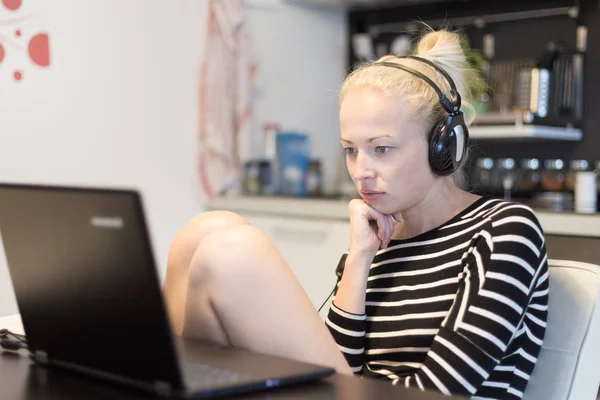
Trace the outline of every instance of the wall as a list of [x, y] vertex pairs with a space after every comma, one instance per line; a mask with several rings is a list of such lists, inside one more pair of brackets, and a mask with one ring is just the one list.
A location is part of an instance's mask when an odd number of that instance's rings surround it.
[[[0, 65], [0, 141], [0, 175], [2, 180], [62, 184], [106, 185], [139, 188], [144, 198], [156, 255], [162, 272], [165, 268], [169, 242], [179, 227], [201, 209], [194, 195], [195, 186], [196, 82], [202, 45], [203, 21], [206, 16], [206, 6], [200, 1], [163, 2], [139, 0], [122, 1], [118, 0], [87, 1], [71, 0], [30, 0], [23, 2], [22, 8], [12, 13], [2, 10], [2, 18], [29, 16], [21, 23], [1, 30], [4, 35], [12, 35], [12, 29], [19, 28], [24, 38], [41, 29], [49, 32], [51, 61], [49, 68], [37, 68], [29, 62], [24, 52], [18, 53], [7, 47], [5, 60]], [[11, 285], [3, 279], [0, 288], [0, 312], [16, 311]], [[14, 81], [12, 71], [19, 66], [23, 71], [22, 81]], [[0, 275], [5, 275], [6, 266], [2, 257]]]
[[[248, 16], [257, 56], [260, 61], [256, 102], [255, 132], [260, 133], [260, 124], [264, 121], [275, 121], [281, 123], [283, 128], [305, 132], [311, 136], [313, 158], [320, 158], [324, 166], [326, 185], [329, 190], [333, 189], [338, 158], [334, 155], [342, 155], [339, 140], [339, 110], [337, 100], [337, 92], [346, 72], [347, 32], [346, 11], [292, 4], [282, 0], [248, 0]], [[258, 157], [264, 153], [262, 135], [258, 134], [254, 145], [255, 153]]]
[[[26, 0], [18, 11], [10, 12], [0, 5], [0, 20], [27, 17], [15, 25], [0, 26], [0, 42], [12, 37], [16, 47], [5, 45], [5, 56], [0, 65], [0, 175], [2, 181], [138, 188], [142, 192], [160, 274], [164, 275], [170, 239], [191, 216], [202, 210], [202, 197], [196, 177], [197, 83], [207, 10], [205, 0], [160, 1], [156, 0]], [[257, 121], [274, 118], [288, 127], [309, 131], [313, 136], [317, 156], [327, 157], [331, 149], [339, 147], [337, 136], [337, 114], [334, 92], [343, 74], [344, 17], [342, 12], [317, 11], [289, 5], [276, 1], [262, 1], [261, 8], [249, 1], [249, 16], [261, 68], [257, 104]], [[50, 39], [50, 64], [46, 69], [32, 65], [25, 51], [12, 51], [37, 31], [48, 31]], [[2, 252], [0, 252], [0, 315], [15, 313], [17, 309]], [[14, 81], [14, 69], [22, 69], [22, 80]], [[21, 37], [14, 36], [17, 28], [21, 30]]]

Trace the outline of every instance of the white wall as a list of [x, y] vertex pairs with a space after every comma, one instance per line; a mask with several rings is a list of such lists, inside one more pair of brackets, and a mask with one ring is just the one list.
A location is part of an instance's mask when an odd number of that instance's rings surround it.
[[[197, 81], [207, 7], [203, 1], [93, 0], [27, 0], [17, 14], [0, 10], [1, 19], [22, 15], [33, 15], [17, 26], [23, 31], [23, 37], [39, 30], [47, 31], [50, 37], [51, 65], [48, 69], [36, 68], [28, 61], [25, 52], [14, 52], [6, 45], [6, 56], [0, 68], [0, 180], [139, 188], [143, 194], [157, 260], [162, 273], [165, 269], [169, 242], [177, 230], [192, 216], [201, 210], [195, 177]], [[0, 266], [0, 315], [17, 311], [2, 254]], [[12, 80], [12, 69], [23, 68], [23, 80], [19, 82]], [[0, 34], [11, 35], [16, 26], [0, 27]]]
[[[327, 189], [332, 189], [337, 163], [342, 154], [339, 139], [339, 111], [337, 99], [337, 92], [346, 72], [347, 47], [346, 26], [346, 13], [338, 10], [291, 4], [283, 0], [247, 0], [249, 22], [260, 63], [256, 109], [255, 129], [258, 133], [261, 121], [275, 121], [281, 123], [283, 128], [309, 133], [311, 140], [313, 157], [322, 159]], [[262, 145], [261, 135], [257, 135], [256, 146]]]
[[[0, 8], [0, 19], [28, 16], [18, 27], [25, 37], [42, 29], [50, 35], [51, 65], [46, 69], [32, 66], [24, 52], [16, 52], [6, 45], [6, 56], [0, 68], [0, 180], [6, 181], [138, 188], [142, 193], [160, 272], [164, 275], [169, 244], [172, 237], [187, 220], [202, 209], [201, 195], [196, 177], [197, 81], [204, 39], [207, 4], [204, 0], [27, 0], [16, 14]], [[335, 92], [344, 74], [344, 18], [341, 12], [319, 11], [291, 6], [275, 0], [263, 2], [267, 7], [249, 7], [249, 17], [260, 65], [260, 87], [256, 121], [271, 119], [282, 122], [285, 127], [303, 130], [313, 134], [314, 155], [324, 157], [338, 147], [338, 120]], [[7, 273], [4, 256], [0, 253], [0, 316], [18, 312]], [[23, 81], [13, 81], [12, 72], [16, 67], [23, 69]], [[11, 35], [17, 26], [2, 25], [0, 35]]]

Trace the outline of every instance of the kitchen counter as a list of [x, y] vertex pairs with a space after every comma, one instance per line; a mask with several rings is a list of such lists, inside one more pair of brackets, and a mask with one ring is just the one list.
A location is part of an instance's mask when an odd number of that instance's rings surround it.
[[[349, 220], [348, 211], [348, 200], [334, 199], [279, 197], [241, 196], [239, 197], [222, 197], [208, 201], [205, 205], [207, 210], [225, 209], [243, 213], [249, 213], [281, 217], [345, 221]], [[554, 212], [546, 210], [534, 210], [545, 232], [551, 234], [600, 237], [600, 214], [581, 214], [573, 212]]]
[[348, 211], [348, 200], [309, 198], [279, 197], [243, 196], [238, 197], [223, 197], [214, 199], [206, 203], [206, 208], [210, 210], [223, 209], [243, 212], [286, 217], [295, 217], [317, 219], [329, 219], [345, 221], [349, 220]]

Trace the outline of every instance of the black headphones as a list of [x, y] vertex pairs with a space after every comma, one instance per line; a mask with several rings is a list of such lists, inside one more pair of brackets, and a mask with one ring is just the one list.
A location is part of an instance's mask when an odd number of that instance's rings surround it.
[[430, 66], [437, 71], [446, 79], [450, 86], [450, 99], [442, 91], [429, 77], [414, 69], [401, 64], [390, 62], [377, 62], [372, 65], [381, 65], [401, 69], [418, 77], [427, 83], [438, 95], [440, 104], [449, 115], [435, 123], [429, 136], [429, 163], [434, 172], [440, 175], [449, 175], [456, 171], [464, 160], [468, 144], [469, 135], [462, 111], [460, 111], [461, 99], [454, 82], [448, 73], [436, 63], [421, 57], [413, 56], [397, 57], [417, 60]]

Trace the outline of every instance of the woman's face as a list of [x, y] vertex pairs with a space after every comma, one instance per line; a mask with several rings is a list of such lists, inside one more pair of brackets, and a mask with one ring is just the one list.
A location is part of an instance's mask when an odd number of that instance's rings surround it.
[[346, 152], [346, 161], [348, 170], [362, 198], [375, 209], [385, 214], [401, 212], [419, 204], [436, 185], [440, 178], [430, 169], [428, 158], [428, 146], [422, 124], [414, 118], [412, 108], [407, 100], [389, 96], [370, 90], [350, 90], [342, 100], [340, 112], [341, 142]]

